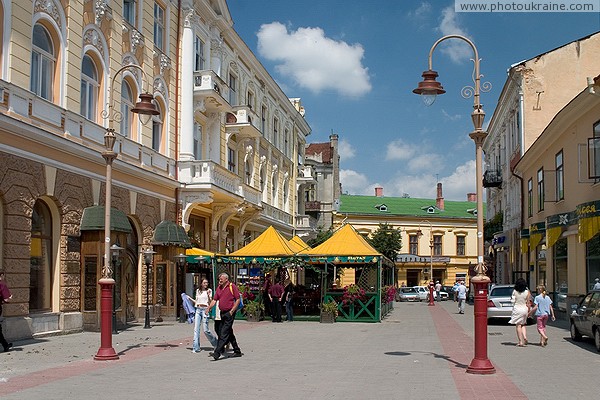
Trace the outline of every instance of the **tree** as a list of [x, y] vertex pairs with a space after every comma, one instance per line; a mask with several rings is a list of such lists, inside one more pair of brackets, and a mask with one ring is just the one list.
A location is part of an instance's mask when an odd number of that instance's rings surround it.
[[328, 239], [333, 235], [333, 232], [331, 228], [325, 230], [324, 231], [322, 227], [319, 227], [317, 233], [316, 237], [307, 241], [307, 244], [313, 248], [319, 245], [324, 242]]
[[378, 228], [372, 235], [370, 239], [368, 239], [369, 243], [379, 252], [394, 262], [398, 253], [402, 247], [401, 232], [401, 228], [394, 228], [393, 226], [386, 223], [380, 223]]

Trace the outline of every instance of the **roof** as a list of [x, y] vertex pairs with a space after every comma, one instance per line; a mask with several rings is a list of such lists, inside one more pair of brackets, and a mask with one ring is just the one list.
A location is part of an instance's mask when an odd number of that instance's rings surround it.
[[[476, 219], [476, 215], [475, 211], [477, 206], [476, 202], [462, 201], [454, 201], [444, 200], [444, 210], [437, 209], [435, 199], [408, 198], [400, 197], [385, 197], [353, 195], [341, 195], [341, 201], [339, 214], [402, 216], [410, 216], [434, 218], [436, 217], [445, 218], [469, 218]], [[380, 211], [381, 205], [385, 205], [385, 211]], [[485, 204], [484, 206], [484, 216], [485, 214]]]
[[182, 226], [178, 225], [174, 222], [166, 220], [163, 220], [156, 226], [152, 240], [152, 245], [177, 246], [187, 248], [191, 248], [192, 246], [190, 240]]
[[338, 230], [327, 240], [318, 246], [312, 249], [308, 249], [300, 253], [304, 255], [320, 255], [343, 256], [377, 256], [382, 254], [376, 250], [365, 240], [363, 236], [358, 233], [352, 225], [346, 224]]
[[[80, 227], [80, 231], [100, 231], [104, 230], [105, 212], [105, 206], [92, 206], [84, 209], [83, 212]], [[111, 231], [116, 231], [128, 233], [132, 232], [131, 225], [125, 213], [121, 211], [111, 207], [110, 224]]]
[[228, 255], [227, 257], [265, 257], [288, 256], [294, 255], [296, 252], [291, 247], [287, 240], [274, 228], [270, 226], [259, 236], [250, 243], [242, 248]]
[[321, 162], [329, 164], [332, 163], [333, 152], [330, 142], [324, 143], [312, 143], [307, 146], [305, 150], [305, 157], [310, 159], [314, 159], [313, 157], [317, 155], [321, 154]]
[[307, 244], [297, 235], [288, 241], [288, 243], [292, 249], [296, 252], [300, 252], [307, 249], [308, 249], [312, 248]]

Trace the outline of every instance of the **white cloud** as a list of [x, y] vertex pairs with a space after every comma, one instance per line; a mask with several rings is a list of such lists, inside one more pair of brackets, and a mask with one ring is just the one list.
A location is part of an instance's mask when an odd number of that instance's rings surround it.
[[[450, 39], [452, 40], [447, 40], [442, 44], [440, 44], [440, 50], [446, 54], [456, 63], [463, 63], [473, 58], [473, 52], [470, 46], [465, 42], [459, 39]], [[456, 14], [454, 10], [454, 4], [442, 10], [442, 18], [438, 29], [443, 35], [458, 34], [466, 37], [470, 36], [466, 32], [460, 25]]]
[[386, 154], [386, 160], [408, 160], [416, 153], [417, 149], [415, 145], [407, 143], [401, 139], [398, 139], [388, 144]]
[[268, 60], [278, 63], [275, 69], [282, 75], [292, 79], [296, 85], [317, 93], [327, 90], [332, 90], [349, 97], [359, 97], [369, 92], [372, 88], [367, 68], [362, 65], [364, 50], [361, 44], [350, 45], [346, 42], [334, 40], [325, 36], [324, 31], [320, 28], [299, 28], [295, 31], [290, 31], [282, 24], [278, 22], [263, 24], [258, 33], [258, 52]]
[[343, 139], [342, 138], [339, 142], [338, 147], [338, 151], [341, 160], [347, 160], [353, 158], [356, 154], [356, 152], [354, 148], [347, 140]]
[[421, 20], [426, 18], [431, 12], [432, 11], [432, 7], [430, 3], [426, 2], [421, 2], [417, 8], [415, 10], [408, 13], [408, 17]]
[[375, 192], [367, 193], [365, 188], [369, 188], [369, 184], [367, 176], [361, 173], [352, 170], [340, 169], [340, 181], [342, 185], [342, 189], [344, 193], [355, 194], [372, 194]]
[[450, 115], [446, 110], [442, 109], [442, 113], [446, 119], [450, 120], [451, 121], [456, 121], [462, 118], [462, 115], [460, 114]]

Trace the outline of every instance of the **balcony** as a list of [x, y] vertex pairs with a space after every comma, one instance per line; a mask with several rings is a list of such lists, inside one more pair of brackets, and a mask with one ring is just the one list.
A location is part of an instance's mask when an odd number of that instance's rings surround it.
[[250, 106], [235, 106], [233, 112], [227, 114], [225, 128], [227, 133], [236, 134], [240, 138], [256, 138], [261, 137], [262, 134], [257, 125], [260, 120], [258, 116]]
[[321, 202], [319, 201], [306, 201], [305, 204], [305, 210], [306, 212], [315, 211], [321, 211]]
[[488, 170], [484, 172], [483, 181], [483, 186], [487, 188], [488, 187], [501, 187], [502, 183], [502, 175], [500, 170]]
[[228, 85], [212, 70], [205, 70], [194, 73], [194, 100], [203, 102], [205, 111], [218, 112], [231, 112], [232, 108], [228, 101], [229, 89]]

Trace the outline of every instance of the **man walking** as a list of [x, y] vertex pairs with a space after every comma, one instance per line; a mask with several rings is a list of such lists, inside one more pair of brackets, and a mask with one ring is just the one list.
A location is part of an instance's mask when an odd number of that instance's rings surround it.
[[435, 285], [436, 297], [436, 301], [441, 301], [441, 294], [440, 294], [442, 287], [439, 280], [437, 280]]
[[[12, 297], [9, 289], [4, 280], [4, 272], [0, 272], [0, 317], [2, 314], [2, 304], [9, 301]], [[0, 343], [3, 347], [4, 352], [7, 352], [12, 347], [12, 343], [7, 342], [3, 334], [2, 329], [1, 322], [0, 325]]]
[[280, 281], [278, 281], [273, 285], [272, 285], [269, 291], [269, 298], [271, 302], [272, 306], [272, 322], [282, 322], [282, 316], [281, 318], [282, 308], [282, 301], [284, 292], [284, 288]]
[[209, 315], [211, 309], [218, 301], [221, 319], [221, 325], [218, 334], [218, 342], [216, 347], [212, 354], [213, 359], [217, 361], [224, 352], [226, 344], [229, 343], [232, 345], [234, 352], [233, 357], [241, 357], [242, 353], [237, 343], [233, 330], [233, 326], [234, 318], [241, 300], [239, 289], [233, 283], [229, 282], [229, 276], [225, 273], [221, 273], [218, 278], [219, 284], [215, 292], [215, 295], [206, 311], [206, 315]]
[[466, 295], [467, 291], [465, 286], [464, 281], [461, 281], [458, 287], [457, 292], [459, 314], [464, 314], [465, 304], [467, 296]]

